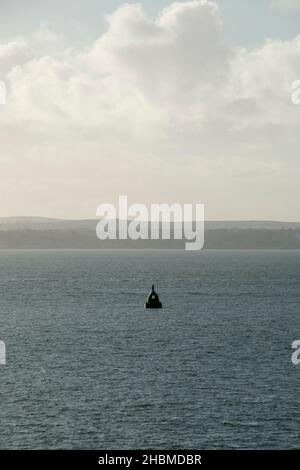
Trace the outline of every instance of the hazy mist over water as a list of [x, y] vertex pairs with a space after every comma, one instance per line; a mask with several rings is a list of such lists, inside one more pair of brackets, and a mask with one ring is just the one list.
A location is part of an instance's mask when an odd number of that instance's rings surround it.
[[[0, 448], [92, 448], [97, 449], [158, 448], [300, 448], [300, 413], [299, 408], [300, 368], [291, 363], [291, 342], [300, 338], [299, 317], [300, 251], [217, 251], [190, 253], [182, 251], [0, 251], [0, 337], [7, 345], [7, 365], [0, 367], [1, 392], [0, 415]], [[158, 311], [144, 310], [144, 303], [153, 281], [164, 307]]]

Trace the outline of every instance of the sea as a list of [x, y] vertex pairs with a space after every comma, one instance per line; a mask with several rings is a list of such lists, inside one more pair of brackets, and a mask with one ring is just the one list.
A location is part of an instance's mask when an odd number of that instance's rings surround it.
[[[6, 344], [6, 365], [0, 365], [0, 449], [9, 449], [293, 449], [300, 448], [300, 368], [291, 361], [293, 341], [300, 340], [300, 251], [112, 251], [8, 251], [0, 251], [0, 340]], [[144, 309], [144, 304], [153, 283], [163, 305], [161, 310]]]

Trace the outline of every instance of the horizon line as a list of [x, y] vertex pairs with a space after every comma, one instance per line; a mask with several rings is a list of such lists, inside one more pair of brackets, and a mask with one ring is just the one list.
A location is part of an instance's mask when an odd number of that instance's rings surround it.
[[[6, 219], [38, 219], [52, 221], [50, 220], [61, 221], [73, 222], [90, 221], [97, 221], [102, 219], [96, 217], [94, 218], [65, 218], [61, 217], [41, 216], [35, 216], [25, 215], [27, 216], [21, 215], [23, 216], [0, 216], [0, 221]], [[205, 219], [204, 222], [247, 222], [262, 223], [264, 222], [273, 223], [300, 224], [300, 220], [298, 221], [293, 220], [269, 219]], [[130, 221], [134, 219], [122, 219], [116, 218], [116, 220], [125, 220]], [[173, 220], [170, 221], [173, 222]]]

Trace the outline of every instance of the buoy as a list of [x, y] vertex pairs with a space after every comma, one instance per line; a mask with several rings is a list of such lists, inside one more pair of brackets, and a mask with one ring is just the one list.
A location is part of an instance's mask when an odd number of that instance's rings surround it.
[[145, 305], [145, 308], [159, 309], [162, 308], [162, 304], [159, 300], [158, 294], [156, 293], [154, 289], [154, 285], [152, 285], [152, 289], [150, 293], [149, 294], [148, 299]]

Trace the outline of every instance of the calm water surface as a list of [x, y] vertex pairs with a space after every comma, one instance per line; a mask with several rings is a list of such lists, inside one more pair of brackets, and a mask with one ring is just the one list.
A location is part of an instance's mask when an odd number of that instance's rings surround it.
[[[291, 342], [300, 338], [300, 251], [211, 252], [63, 251], [0, 251], [0, 337], [7, 345], [7, 366], [0, 366], [0, 448], [51, 448], [117, 449], [154, 448], [300, 448], [300, 367], [293, 366], [291, 359]], [[144, 310], [143, 306], [153, 281], [165, 308], [156, 311]]]

